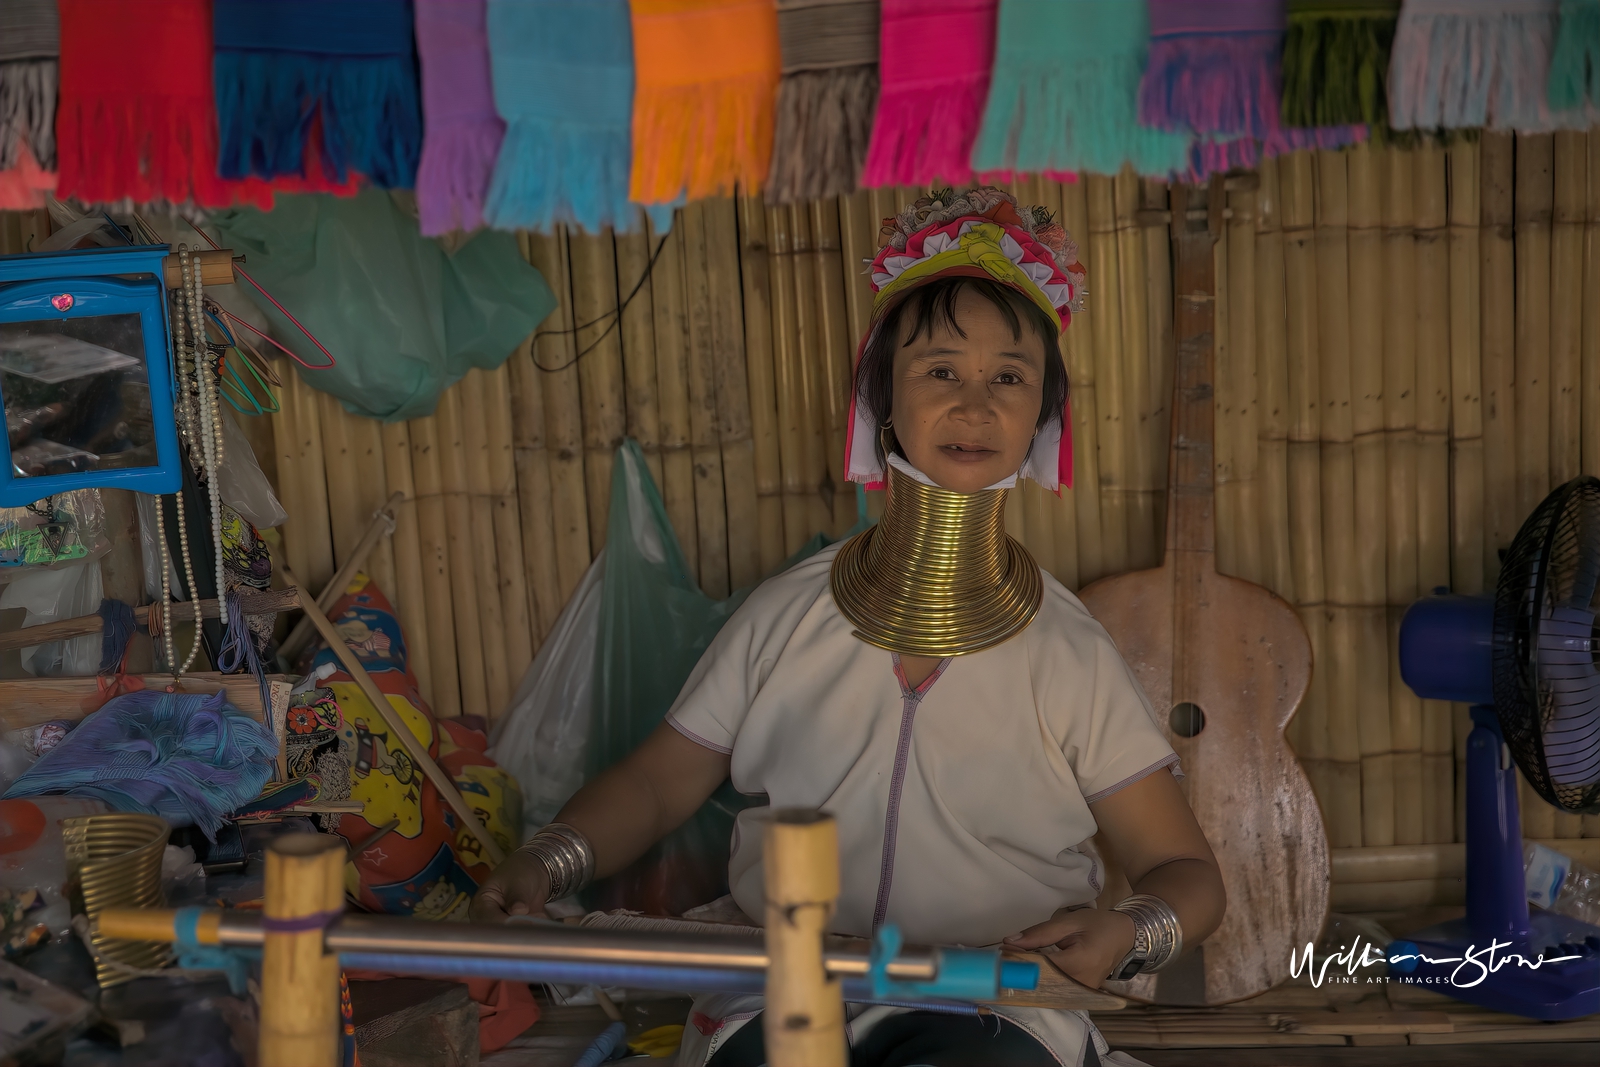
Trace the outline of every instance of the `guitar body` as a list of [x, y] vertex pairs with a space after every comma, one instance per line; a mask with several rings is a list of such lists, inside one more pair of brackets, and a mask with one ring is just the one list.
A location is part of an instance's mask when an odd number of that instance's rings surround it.
[[[1166, 554], [1159, 568], [1102, 579], [1079, 594], [1091, 613], [1105, 626], [1162, 719], [1186, 775], [1181, 785], [1220, 864], [1228, 898], [1224, 921], [1199, 950], [1157, 975], [1143, 975], [1128, 984], [1129, 995], [1161, 1004], [1223, 1004], [1257, 995], [1289, 978], [1290, 953], [1318, 937], [1328, 908], [1329, 856], [1324, 826], [1314, 793], [1283, 733], [1309, 686], [1312, 668], [1310, 642], [1293, 608], [1263, 586], [1221, 574], [1215, 568], [1213, 504], [1213, 243], [1220, 223], [1221, 182], [1212, 181], [1209, 228], [1190, 227], [1187, 188], [1173, 186], [1177, 341]], [[1185, 702], [1198, 706], [1202, 717], [1170, 711]]]

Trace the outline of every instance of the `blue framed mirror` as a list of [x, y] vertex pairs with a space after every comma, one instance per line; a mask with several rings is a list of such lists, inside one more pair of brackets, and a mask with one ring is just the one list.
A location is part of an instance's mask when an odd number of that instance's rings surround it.
[[101, 248], [0, 257], [0, 398], [7, 421], [6, 457], [0, 476], [0, 506], [17, 507], [60, 492], [90, 487], [114, 487], [155, 494], [175, 492], [181, 485], [180, 457], [173, 410], [174, 385], [163, 269], [168, 246], [148, 245], [123, 248]]

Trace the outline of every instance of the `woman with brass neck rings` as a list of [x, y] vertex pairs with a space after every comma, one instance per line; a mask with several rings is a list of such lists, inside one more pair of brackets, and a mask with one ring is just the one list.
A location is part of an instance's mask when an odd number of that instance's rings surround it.
[[[1083, 278], [1070, 237], [1042, 211], [1019, 207], [1005, 192], [983, 187], [918, 201], [884, 226], [889, 242], [871, 265], [875, 319], [857, 363], [847, 477], [889, 490], [879, 524], [766, 580], [728, 621], [698, 664], [664, 723], [633, 754], [580, 789], [550, 825], [496, 871], [473, 902], [478, 920], [529, 912], [629, 863], [690, 816], [728, 776], [743, 794], [766, 794], [772, 807], [820, 808], [838, 822], [842, 890], [833, 931], [862, 937], [895, 922], [909, 943], [1057, 947], [1057, 965], [1087, 986], [1161, 968], [1219, 925], [1226, 900], [1216, 861], [1177, 785], [1178, 763], [1141, 690], [1102, 627], [1003, 530], [1004, 499], [1020, 475], [1054, 490], [1070, 481], [1070, 425], [1059, 335], [1081, 303]], [[1083, 1013], [1007, 1007], [995, 1019], [851, 1005], [852, 1065], [1137, 1063], [1107, 1047]], [[758, 996], [702, 995], [678, 1062], [734, 1067], [764, 1063]], [[760, 821], [770, 807], [741, 812], [728, 870], [733, 901], [753, 920], [763, 915]], [[1128, 899], [1097, 909], [1104, 874], [1087, 842], [1100, 832], [1134, 889]]]

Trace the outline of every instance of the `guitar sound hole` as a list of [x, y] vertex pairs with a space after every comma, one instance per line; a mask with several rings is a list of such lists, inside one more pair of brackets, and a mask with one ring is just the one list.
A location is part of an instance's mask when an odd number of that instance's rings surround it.
[[1206, 725], [1204, 712], [1196, 703], [1185, 701], [1174, 706], [1169, 713], [1169, 724], [1174, 734], [1186, 738], [1193, 738], [1202, 732]]

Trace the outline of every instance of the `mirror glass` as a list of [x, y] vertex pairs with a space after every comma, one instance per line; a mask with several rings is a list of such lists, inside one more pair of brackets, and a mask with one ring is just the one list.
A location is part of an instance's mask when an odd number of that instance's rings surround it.
[[127, 313], [61, 319], [0, 323], [0, 383], [15, 478], [157, 466], [158, 462], [141, 315]]

